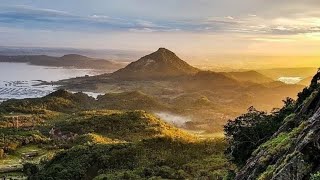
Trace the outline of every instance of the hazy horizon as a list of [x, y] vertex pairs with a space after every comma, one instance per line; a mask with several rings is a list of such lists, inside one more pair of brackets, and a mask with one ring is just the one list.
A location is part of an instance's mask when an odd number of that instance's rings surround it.
[[[196, 54], [179, 52], [175, 52], [179, 57], [192, 65], [205, 70], [224, 71], [252, 70], [282, 68], [316, 68], [320, 67], [320, 56], [311, 56], [313, 55], [305, 56], [301, 55], [297, 56], [289, 55], [279, 55], [257, 54], [240, 54], [232, 53], [226, 54], [220, 53], [202, 54]], [[68, 54], [77, 54], [95, 58], [100, 58], [108, 60], [111, 60], [128, 63], [135, 61], [144, 56], [157, 50], [157, 48], [149, 51], [116, 49], [98, 49], [65, 47], [32, 47], [10, 46], [0, 46], [0, 55], [46, 55], [59, 57]]]

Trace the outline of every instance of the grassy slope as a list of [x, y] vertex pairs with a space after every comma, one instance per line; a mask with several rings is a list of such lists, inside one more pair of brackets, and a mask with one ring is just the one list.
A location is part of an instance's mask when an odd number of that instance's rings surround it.
[[[221, 178], [227, 174], [228, 169], [233, 167], [227, 161], [223, 153], [226, 144], [224, 140], [219, 138], [208, 140], [200, 139], [188, 133], [174, 127], [143, 111], [88, 110], [93, 105], [81, 102], [91, 100], [81, 94], [73, 95], [62, 91], [58, 91], [44, 98], [10, 101], [0, 105], [0, 111], [2, 115], [0, 133], [11, 139], [12, 150], [4, 152], [18, 161], [22, 159], [18, 152], [27, 147], [33, 147], [45, 152], [63, 150], [50, 161], [50, 153], [44, 158], [49, 160], [40, 165], [41, 171], [31, 177], [47, 179], [51, 177], [58, 179], [90, 179], [94, 178], [123, 179], [131, 176], [139, 179], [159, 178], [183, 179], [190, 178], [206, 178], [210, 177]], [[63, 135], [71, 133], [77, 134], [73, 140], [57, 140], [50, 138], [49, 131], [53, 127], [60, 129]], [[20, 116], [25, 118], [18, 129], [8, 126], [11, 116]], [[9, 145], [4, 142], [0, 145], [5, 149]], [[34, 121], [35, 117], [39, 120]]]

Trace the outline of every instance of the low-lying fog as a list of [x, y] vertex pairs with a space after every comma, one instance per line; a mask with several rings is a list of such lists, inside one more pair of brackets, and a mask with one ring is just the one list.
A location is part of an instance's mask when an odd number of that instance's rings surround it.
[[181, 116], [167, 112], [155, 112], [154, 114], [160, 118], [161, 119], [165, 121], [178, 127], [184, 127], [186, 122], [192, 121], [191, 120], [191, 118], [187, 117]]
[[302, 77], [280, 77], [278, 80], [287, 84], [295, 84], [299, 83], [302, 79]]

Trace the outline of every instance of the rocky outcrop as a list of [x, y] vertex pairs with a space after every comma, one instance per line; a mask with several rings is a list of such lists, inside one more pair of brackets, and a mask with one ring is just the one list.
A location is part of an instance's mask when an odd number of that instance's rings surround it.
[[319, 85], [320, 73], [318, 73], [313, 79], [312, 83], [309, 88], [304, 90], [305, 92], [309, 92], [309, 97], [305, 99], [301, 105], [297, 106], [296, 112], [292, 114], [285, 119], [283, 124], [276, 133], [272, 136], [270, 140], [263, 144], [256, 150], [253, 152], [252, 157], [248, 160], [246, 164], [237, 174], [235, 179], [240, 180], [256, 179], [267, 180], [271, 179], [274, 180], [286, 180], [290, 179], [295, 180], [301, 180], [310, 178], [310, 175], [317, 173], [320, 169], [320, 100]]

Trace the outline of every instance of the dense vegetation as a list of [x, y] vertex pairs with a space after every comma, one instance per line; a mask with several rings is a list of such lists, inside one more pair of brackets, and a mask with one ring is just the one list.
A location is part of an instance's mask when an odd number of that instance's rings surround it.
[[227, 137], [229, 145], [226, 151], [234, 162], [238, 165], [239, 170], [234, 178], [239, 180], [246, 179], [258, 179], [262, 180], [277, 179], [319, 179], [319, 171], [320, 147], [318, 144], [319, 136], [318, 132], [320, 127], [319, 120], [320, 114], [319, 110], [320, 106], [319, 100], [320, 96], [319, 92], [320, 88], [319, 82], [320, 78], [320, 71], [313, 78], [309, 87], [305, 88], [302, 92], [298, 94], [297, 102], [287, 98], [284, 102], [286, 104], [280, 109], [269, 114], [255, 110], [251, 107], [247, 113], [235, 119], [235, 121], [230, 121], [225, 127]]
[[[1, 145], [2, 158], [6, 162], [13, 158], [17, 160], [15, 165], [18, 172], [22, 170], [31, 179], [191, 179], [208, 179], [223, 179], [233, 167], [227, 160], [224, 154], [226, 143], [223, 138], [209, 139], [201, 139], [175, 127], [144, 111], [132, 111], [110, 110], [104, 109], [99, 101], [108, 99], [115, 96], [110, 94], [95, 100], [82, 93], [72, 94], [62, 89], [42, 98], [19, 100], [9, 100], [0, 105], [1, 119], [1, 127], [0, 131], [5, 137]], [[16, 153], [28, 147], [31, 151], [22, 153]], [[23, 167], [19, 165], [18, 159], [24, 163]], [[0, 170], [3, 168], [0, 162]]]
[[43, 114], [46, 110], [68, 113], [81, 111], [88, 110], [105, 109], [118, 110], [153, 110], [162, 111], [170, 109], [166, 105], [161, 103], [156, 99], [138, 91], [127, 92], [121, 93], [108, 93], [104, 95], [99, 95], [97, 100], [81, 92], [73, 94], [67, 91], [63, 90], [58, 90], [46, 96], [41, 98], [37, 98], [18, 100], [9, 100], [2, 103], [0, 107], [0, 112], [5, 113], [15, 112], [24, 113], [36, 113]]
[[278, 129], [282, 124], [284, 119], [294, 111], [295, 103], [293, 99], [288, 98], [282, 102], [284, 102], [283, 108], [279, 109], [275, 109], [269, 114], [266, 112], [256, 110], [254, 107], [250, 107], [247, 113], [240, 116], [233, 120], [228, 121], [228, 122], [225, 126], [225, 132], [229, 145], [227, 152], [230, 156], [232, 161], [241, 167], [245, 164], [247, 159], [250, 157], [252, 152], [260, 145], [268, 140]]
[[[232, 92], [224, 91], [223, 95], [211, 91], [218, 89], [231, 89], [235, 91], [251, 92], [252, 86], [244, 85], [219, 73], [207, 72], [195, 72], [191, 76], [179, 77], [179, 86], [183, 88], [183, 93], [160, 102], [157, 98], [138, 91], [105, 94], [95, 99], [83, 93], [77, 93], [73, 94], [66, 91], [60, 90], [41, 98], [18, 100], [8, 100], [0, 105], [0, 161], [0, 172], [22, 172], [31, 179], [181, 179], [278, 179], [292, 179], [290, 168], [299, 172], [299, 179], [311, 178], [315, 179], [319, 177], [320, 144], [318, 145], [318, 130], [320, 126], [318, 122], [320, 102], [319, 84], [320, 72], [313, 78], [310, 86], [299, 93], [296, 101], [287, 97], [283, 102], [284, 106], [269, 113], [250, 107], [246, 113], [227, 123], [224, 127], [226, 138], [217, 138], [201, 139], [165, 122], [144, 110], [170, 110], [183, 114], [195, 111], [204, 112], [203, 122], [211, 122], [206, 115], [210, 114], [212, 109], [223, 109], [218, 112], [229, 111], [224, 103], [232, 103], [239, 107], [252, 102], [236, 103], [243, 99], [243, 94], [236, 95]], [[173, 92], [167, 87], [156, 92], [165, 96]], [[211, 97], [224, 96], [223, 101], [217, 102]], [[188, 122], [187, 125], [196, 128], [199, 122]], [[257, 87], [264, 89], [264, 85], [252, 85]], [[231, 100], [224, 97], [232, 94]], [[14, 166], [4, 166], [9, 162]], [[291, 164], [298, 164], [297, 168]], [[162, 60], [167, 60], [161, 56]], [[224, 83], [215, 83], [219, 81]]]
[[134, 143], [101, 143], [95, 144], [87, 143], [83, 145], [78, 145], [57, 155], [48, 163], [44, 167], [39, 173], [33, 175], [31, 179], [44, 179], [49, 177], [59, 179], [67, 178], [68, 179], [134, 179], [148, 179], [152, 178], [175, 179], [200, 178], [201, 177], [220, 179], [227, 174], [226, 169], [230, 167], [229, 163], [223, 157], [221, 153], [225, 147], [225, 143], [220, 140], [199, 142], [195, 143], [182, 140], [175, 140], [169, 137], [159, 137], [144, 140]]

